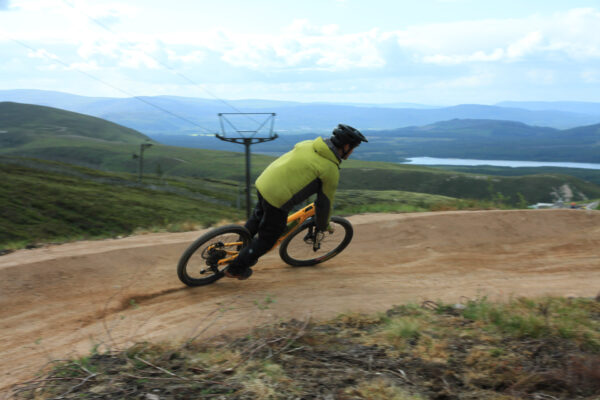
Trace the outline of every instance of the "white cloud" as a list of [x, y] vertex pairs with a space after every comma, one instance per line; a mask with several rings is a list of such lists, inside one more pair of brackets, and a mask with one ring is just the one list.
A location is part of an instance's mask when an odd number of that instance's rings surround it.
[[60, 58], [57, 55], [52, 53], [45, 49], [38, 49], [34, 51], [31, 51], [33, 50], [28, 51], [28, 57], [33, 58], [51, 60], [56, 60]]
[[519, 20], [512, 19], [436, 25], [427, 27], [428, 34], [423, 34], [423, 27], [412, 28], [397, 34], [399, 43], [412, 48], [416, 52], [423, 54], [422, 58], [423, 62], [442, 64], [458, 64], [476, 62], [515, 61], [530, 57], [564, 57], [581, 60], [600, 58], [600, 12], [593, 9], [576, 9], [565, 13], [555, 14], [547, 19], [537, 16]]
[[592, 84], [600, 83], [600, 69], [586, 69], [580, 73], [580, 75], [583, 81], [587, 83]]
[[476, 88], [492, 84], [494, 82], [495, 76], [490, 73], [482, 73], [478, 74], [459, 77], [446, 80], [437, 81], [427, 84], [427, 88], [434, 89], [448, 89], [471, 88]]
[[542, 44], [543, 38], [542, 34], [537, 31], [527, 33], [524, 37], [523, 37], [513, 43], [509, 44], [506, 50], [506, 57], [511, 60], [517, 59], [528, 55], [540, 49]]
[[151, 55], [151, 52], [142, 50], [132, 49], [134, 50], [121, 50], [121, 54], [118, 65], [121, 67], [136, 69], [146, 68], [151, 69], [159, 69], [160, 65], [156, 58]]
[[557, 78], [556, 76], [556, 72], [552, 70], [546, 69], [537, 68], [527, 71], [527, 76], [530, 82], [535, 84], [546, 85], [550, 85], [555, 83]]
[[313, 25], [306, 19], [295, 19], [285, 30], [286, 34], [293, 37], [312, 36], [328, 36], [335, 35], [339, 30], [339, 26], [335, 24], [330, 24], [322, 26]]
[[305, 19], [293, 22], [287, 30], [280, 36], [252, 35], [230, 35], [225, 38], [225, 43], [222, 59], [235, 66], [253, 68], [293, 68], [336, 71], [354, 68], [375, 68], [384, 65], [385, 61], [381, 56], [377, 47], [378, 33], [374, 31], [354, 34], [339, 34], [336, 26], [329, 25], [322, 27], [310, 26]]
[[[302, 93], [319, 92], [319, 96], [370, 92], [374, 97], [392, 90], [416, 96], [418, 90], [468, 89], [474, 94], [480, 88], [502, 90], [502, 86], [517, 82], [522, 86], [529, 84], [543, 88], [560, 83], [599, 83], [600, 77], [597, 66], [600, 58], [600, 11], [592, 8], [574, 9], [566, 12], [517, 18], [477, 20], [415, 25], [396, 30], [352, 30], [352, 25], [316, 24], [307, 19], [289, 20], [287, 25], [276, 32], [254, 31], [238, 32], [224, 25], [218, 29], [204, 30], [203, 25], [180, 25], [166, 33], [154, 31], [140, 17], [132, 18], [136, 10], [128, 5], [80, 0], [59, 0], [0, 0], [0, 6], [18, 7], [18, 12], [0, 13], [0, 28], [12, 37], [40, 50], [29, 52], [29, 57], [38, 59], [32, 70], [45, 64], [46, 69], [94, 71], [100, 76], [120, 71], [125, 86], [142, 87], [144, 80], [163, 81], [161, 88], [174, 88], [179, 93], [184, 83], [163, 71], [166, 64], [200, 82], [218, 86], [233, 96], [245, 90], [272, 90], [284, 93]], [[20, 24], [7, 16], [21, 14]], [[11, 60], [6, 55], [2, 63]], [[94, 19], [107, 29], [95, 24]]]
[[452, 65], [475, 62], [488, 62], [499, 61], [505, 58], [506, 51], [503, 49], [496, 49], [489, 53], [485, 53], [484, 51], [476, 51], [475, 53], [467, 55], [447, 55], [439, 54], [423, 56], [422, 61], [426, 63], [430, 63], [444, 65]]
[[390, 55], [388, 42], [392, 37], [397, 43], [396, 51], [401, 51], [410, 56], [406, 59], [420, 63], [440, 65], [467, 65], [477, 63], [490, 63], [523, 61], [530, 58], [557, 57], [588, 60], [600, 57], [600, 12], [593, 9], [576, 9], [565, 13], [558, 13], [549, 17], [533, 16], [521, 19], [471, 21], [413, 26], [400, 31], [388, 32], [371, 31], [352, 33], [341, 33], [337, 25], [314, 26], [307, 20], [295, 20], [279, 35], [239, 35], [224, 32], [207, 34], [212, 40], [213, 45], [207, 44], [207, 39], [196, 42], [200, 50], [204, 46], [222, 55], [222, 60], [234, 66], [255, 69], [298, 69], [303, 70], [342, 71], [352, 69], [377, 69], [388, 65]]
[[194, 50], [185, 54], [179, 55], [174, 51], [170, 50], [167, 50], [167, 56], [169, 61], [171, 61], [189, 64], [191, 65], [203, 63], [207, 58], [207, 52], [200, 50]]
[[67, 70], [88, 71], [97, 71], [102, 69], [97, 63], [96, 61], [91, 61], [89, 62], [79, 62], [70, 64], [68, 68], [66, 68]]
[[62, 7], [63, 3], [59, 0], [12, 0], [11, 2], [15, 8], [24, 11], [48, 11], [53, 12]]

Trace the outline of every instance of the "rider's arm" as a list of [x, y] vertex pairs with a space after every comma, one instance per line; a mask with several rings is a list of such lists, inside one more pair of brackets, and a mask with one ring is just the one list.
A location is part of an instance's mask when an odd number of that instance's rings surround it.
[[334, 200], [339, 178], [339, 170], [336, 168], [329, 171], [321, 177], [321, 187], [317, 194], [317, 197], [315, 202], [316, 214], [316, 223], [317, 229], [323, 231], [327, 230], [333, 207]]

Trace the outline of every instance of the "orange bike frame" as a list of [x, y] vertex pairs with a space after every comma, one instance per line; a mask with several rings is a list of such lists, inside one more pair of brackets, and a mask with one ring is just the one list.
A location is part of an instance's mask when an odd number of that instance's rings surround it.
[[[306, 220], [315, 215], [315, 207], [313, 202], [311, 204], [288, 216], [286, 228], [284, 232], [279, 238], [273, 247], [268, 251], [272, 251], [276, 247], [286, 238], [291, 234], [297, 230]], [[218, 263], [220, 265], [229, 263], [237, 257], [238, 252], [230, 251], [226, 252], [232, 256], [219, 260]], [[242, 245], [242, 242], [237, 242], [233, 243], [227, 243], [226, 246], [235, 246]]]

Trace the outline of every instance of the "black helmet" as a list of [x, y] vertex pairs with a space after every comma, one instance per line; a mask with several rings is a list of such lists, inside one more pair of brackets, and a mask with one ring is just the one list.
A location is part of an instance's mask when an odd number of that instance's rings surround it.
[[368, 142], [368, 141], [361, 132], [354, 128], [348, 125], [343, 124], [339, 124], [332, 132], [331, 141], [336, 147], [341, 148], [346, 144], [349, 144], [353, 148], [357, 146], [362, 142]]

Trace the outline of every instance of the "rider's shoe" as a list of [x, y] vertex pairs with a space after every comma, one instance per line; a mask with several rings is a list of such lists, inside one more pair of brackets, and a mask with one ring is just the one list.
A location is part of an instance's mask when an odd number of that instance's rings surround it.
[[230, 278], [236, 278], [239, 280], [245, 280], [249, 278], [252, 274], [253, 272], [251, 268], [247, 268], [241, 271], [233, 270], [230, 271], [230, 267], [226, 267], [224, 271], [225, 276], [226, 276]]

